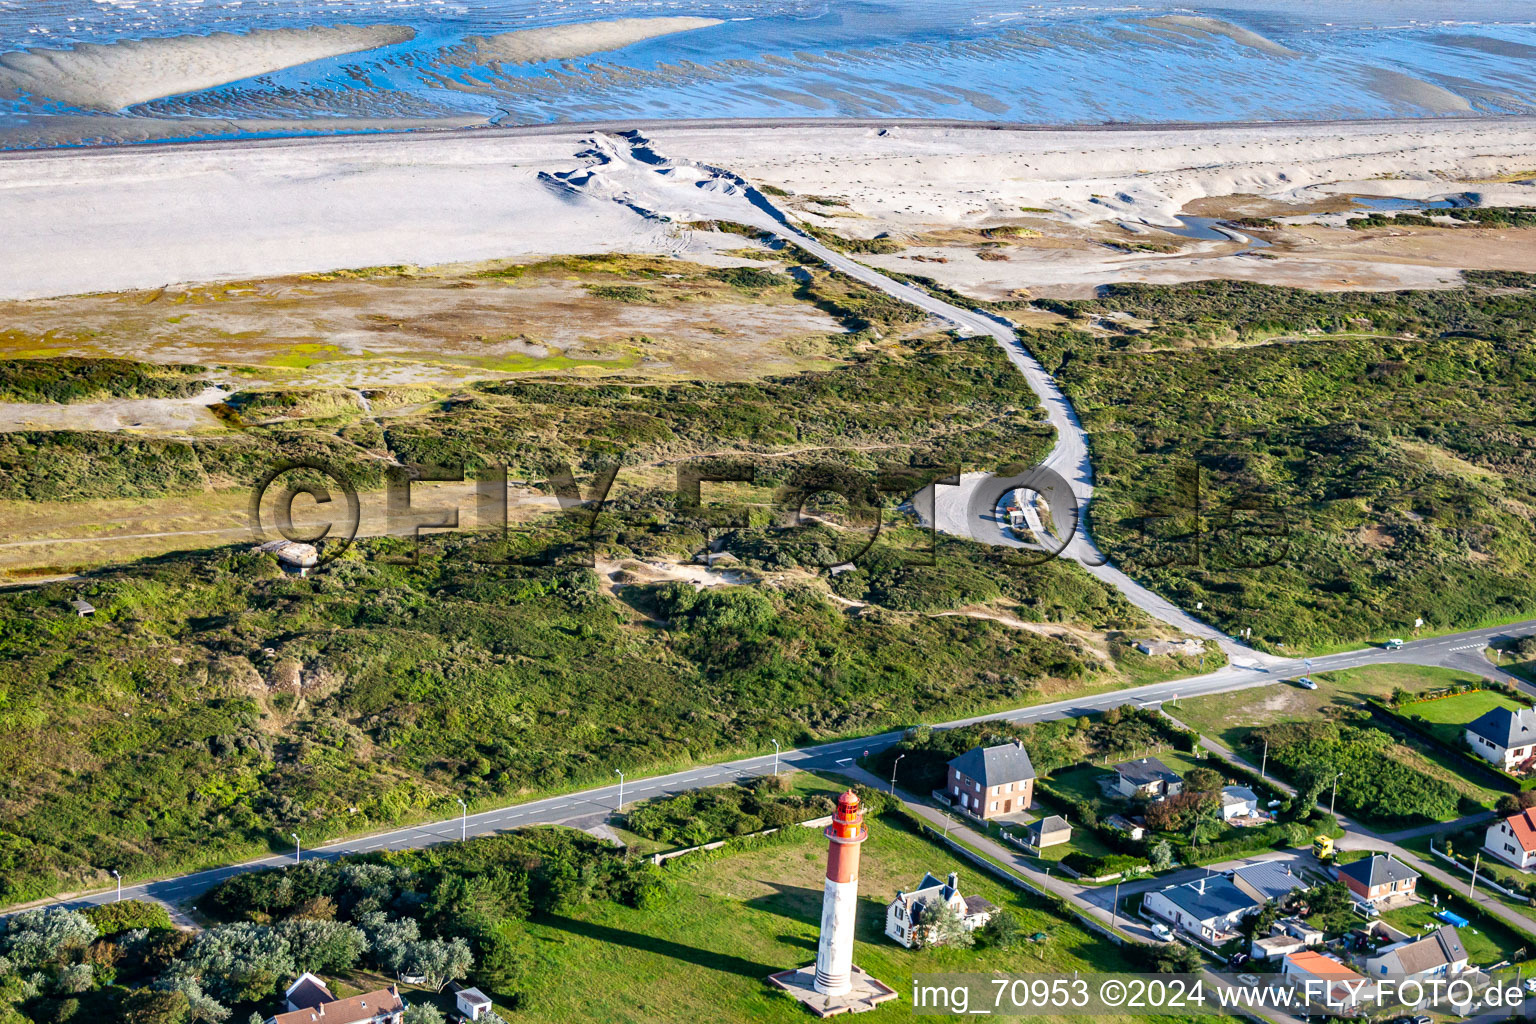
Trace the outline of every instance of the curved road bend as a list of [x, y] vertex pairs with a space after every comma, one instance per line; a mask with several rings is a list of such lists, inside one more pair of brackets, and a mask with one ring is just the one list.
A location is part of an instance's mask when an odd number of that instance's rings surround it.
[[[617, 808], [618, 786], [609, 785], [435, 822], [327, 843], [301, 854], [305, 859], [418, 848], [535, 824], [560, 824], [586, 828], [601, 823]], [[1302, 659], [1290, 659], [1260, 671], [1230, 666], [1209, 674], [951, 721], [934, 726], [943, 729], [995, 720], [1030, 723], [1084, 715], [1131, 703], [1154, 707], [1175, 700], [1269, 685], [1302, 674]], [[1437, 664], [1454, 655], [1451, 650], [1536, 631], [1536, 619], [1519, 623], [1412, 642], [1395, 652], [1372, 648], [1312, 658], [1313, 673], [1387, 663]], [[775, 756], [767, 754], [626, 782], [624, 789], [625, 804], [773, 773]], [[172, 906], [183, 905], [232, 875], [292, 863], [293, 854], [285, 852], [238, 864], [123, 887], [123, 897], [154, 900]], [[821, 771], [847, 771], [855, 759], [897, 743], [903, 733], [893, 732], [784, 751], [777, 757], [778, 766]], [[117, 894], [111, 889], [96, 894], [45, 901], [73, 907], [113, 902]]]
[[[802, 231], [750, 182], [729, 170], [669, 159], [639, 132], [596, 136], [590, 149], [581, 154], [590, 162], [580, 168], [544, 179], [557, 192], [615, 201], [672, 221], [726, 220], [749, 224], [805, 250], [835, 270], [955, 326], [966, 335], [991, 337], [1003, 350], [1043, 406], [1056, 440], [1043, 465], [1066, 480], [1078, 509], [1076, 520], [1062, 525], [1073, 533], [1062, 552], [1146, 613], [1193, 636], [1217, 641], [1233, 663], [1258, 669], [1270, 661], [1270, 657], [1238, 643], [1145, 588], [1108, 563], [1085, 529], [1086, 512], [1094, 489], [1087, 434], [1072, 405], [1051, 375], [1019, 342], [1012, 324], [981, 311], [964, 309], [897, 280], [828, 247]], [[1017, 477], [1000, 479], [984, 473], [963, 474], [958, 486], [936, 487], [932, 505], [934, 522], [940, 530], [992, 544], [1025, 547], [1001, 528], [994, 510], [1003, 493], [1031, 475], [1028, 470]], [[920, 496], [915, 503], [925, 508], [930, 504]]]

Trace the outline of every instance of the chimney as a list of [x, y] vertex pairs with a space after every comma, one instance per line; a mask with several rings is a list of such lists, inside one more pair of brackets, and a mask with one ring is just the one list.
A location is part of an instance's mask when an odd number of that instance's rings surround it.
[[1022, 739], [1017, 737], [1016, 737], [1014, 741], [1015, 747], [1022, 750], [1023, 748]]
[[954, 890], [958, 890], [958, 874], [954, 872], [948, 873], [947, 883], [950, 888]]

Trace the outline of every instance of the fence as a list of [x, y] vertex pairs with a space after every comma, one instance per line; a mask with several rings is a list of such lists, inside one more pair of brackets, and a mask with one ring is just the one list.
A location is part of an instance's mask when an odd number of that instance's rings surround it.
[[[1526, 903], [1531, 903], [1530, 897], [1510, 890], [1493, 881], [1484, 874], [1476, 874], [1475, 881], [1480, 883], [1511, 899]], [[1432, 837], [1429, 846], [1430, 853], [1436, 857], [1453, 865], [1468, 875], [1473, 875], [1473, 869], [1451, 855], [1447, 854], [1433, 846]]]

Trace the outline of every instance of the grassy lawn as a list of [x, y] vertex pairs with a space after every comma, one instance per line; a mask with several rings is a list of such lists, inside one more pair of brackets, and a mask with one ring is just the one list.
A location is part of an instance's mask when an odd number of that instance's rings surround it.
[[[1485, 966], [1505, 959], [1526, 943], [1488, 914], [1470, 908], [1465, 900], [1451, 900], [1448, 909], [1469, 919], [1470, 924], [1457, 930], [1472, 963]], [[1383, 920], [1411, 936], [1424, 935], [1446, 923], [1434, 916], [1437, 909], [1426, 902], [1387, 912], [1382, 915]], [[1440, 902], [1442, 909], [1448, 905], [1446, 897], [1442, 895]]]
[[[809, 829], [802, 837], [722, 857], [683, 858], [667, 870], [673, 887], [661, 906], [633, 909], [610, 904], [585, 905], [570, 914], [505, 926], [522, 974], [514, 982], [521, 998], [517, 1018], [526, 1022], [699, 1020], [802, 1023], [806, 1011], [764, 981], [770, 973], [812, 962], [816, 952], [826, 842]], [[873, 1011], [873, 1020], [907, 1019], [913, 974], [936, 971], [1022, 972], [1132, 969], [1115, 946], [1061, 919], [1054, 912], [886, 818], [871, 822], [870, 837], [862, 851], [858, 940], [854, 961], [902, 994], [902, 998]], [[1024, 933], [1047, 932], [1049, 939], [1004, 950], [904, 949], [883, 936], [885, 903], [898, 889], [912, 887], [927, 871], [941, 877], [952, 870], [960, 874], [962, 892], [980, 894], [1017, 915]]]
[[1405, 716], [1423, 718], [1437, 738], [1454, 747], [1459, 747], [1463, 739], [1465, 726], [1483, 714], [1496, 708], [1520, 709], [1525, 706], [1502, 694], [1490, 691], [1478, 691], [1407, 705], [1396, 710]]
[[1056, 772], [1049, 777], [1048, 781], [1051, 787], [1067, 795], [1090, 802], [1104, 799], [1104, 792], [1100, 786], [1100, 780], [1112, 777], [1113, 773], [1093, 766], [1079, 766]]
[[1405, 665], [1381, 665], [1315, 675], [1320, 684], [1317, 690], [1307, 690], [1288, 682], [1179, 701], [1169, 712], [1185, 724], [1237, 751], [1246, 735], [1254, 728], [1280, 721], [1309, 718], [1331, 707], [1355, 706], [1366, 697], [1388, 698], [1396, 688], [1416, 692], [1474, 680], [1469, 674], [1440, 668]]

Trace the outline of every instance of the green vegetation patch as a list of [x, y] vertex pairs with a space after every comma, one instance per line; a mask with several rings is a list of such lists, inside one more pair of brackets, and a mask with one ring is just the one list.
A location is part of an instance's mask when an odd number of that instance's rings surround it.
[[144, 363], [125, 359], [59, 357], [55, 358], [0, 360], [0, 401], [38, 403], [68, 403], [122, 399], [186, 398], [198, 394], [206, 387], [207, 368], [196, 365], [167, 365]]
[[1467, 276], [1478, 286], [1459, 291], [1323, 293], [1230, 281], [1180, 286], [1114, 285], [1094, 300], [1049, 303], [1054, 310], [1079, 319], [1124, 312], [1152, 326], [1136, 328], [1099, 318], [1100, 330], [1043, 329], [1024, 332], [1026, 344], [1057, 374], [1092, 435], [1096, 482], [1094, 530], [1112, 559], [1183, 608], [1203, 604], [1203, 614], [1232, 632], [1251, 626], [1254, 641], [1272, 650], [1324, 647], [1399, 634], [1417, 618], [1446, 631], [1536, 614], [1536, 523], [1536, 296], [1526, 275]]
[[[696, 589], [684, 584], [626, 586], [616, 602], [589, 570], [486, 565], [480, 539], [459, 534], [415, 550], [398, 539], [369, 542], [306, 579], [281, 574], [273, 558], [240, 552], [158, 562], [96, 576], [82, 593], [99, 611], [83, 620], [66, 603], [78, 590], [55, 585], [0, 594], [0, 648], [9, 666], [0, 696], [0, 903], [110, 882], [110, 868], [139, 878], [285, 848], [292, 830], [317, 839], [454, 813], [459, 795], [482, 807], [610, 780], [616, 767], [639, 775], [768, 748], [770, 738], [789, 745], [975, 713], [1118, 683], [1113, 667], [1089, 661], [1074, 643], [978, 618], [845, 610], [809, 586]], [[1027, 608], [1029, 579], [1021, 575], [1013, 594]], [[1104, 609], [1120, 608], [1100, 591]]]

